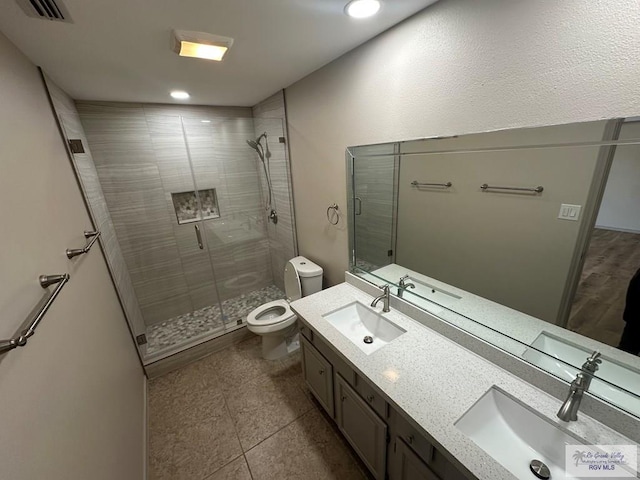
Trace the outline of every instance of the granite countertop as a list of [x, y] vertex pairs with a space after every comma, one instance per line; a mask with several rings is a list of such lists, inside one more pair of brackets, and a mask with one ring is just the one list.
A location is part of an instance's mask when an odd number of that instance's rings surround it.
[[353, 368], [377, 386], [392, 406], [409, 417], [480, 480], [517, 479], [456, 427], [454, 423], [485, 393], [495, 385], [546, 417], [551, 422], [593, 444], [631, 444], [635, 443], [582, 413], [578, 422], [565, 423], [558, 421], [555, 415], [561, 405], [560, 401], [415, 321], [392, 310], [384, 316], [407, 332], [368, 356], [322, 317], [324, 314], [334, 311], [356, 300], [368, 305], [373, 298], [352, 285], [344, 283], [291, 303], [291, 307], [314, 331], [335, 348]]

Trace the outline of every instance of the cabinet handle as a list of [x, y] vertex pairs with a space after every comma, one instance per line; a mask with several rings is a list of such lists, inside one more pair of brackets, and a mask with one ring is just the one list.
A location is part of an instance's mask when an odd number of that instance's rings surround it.
[[343, 401], [347, 400], [347, 396], [346, 395], [342, 395], [341, 400]]
[[371, 403], [373, 402], [375, 397], [372, 394], [367, 396], [367, 400]]
[[319, 372], [320, 375], [322, 375], [326, 372], [322, 369], [320, 369]]
[[412, 445], [414, 441], [414, 436], [415, 435], [411, 434], [407, 436], [407, 440], [410, 445]]

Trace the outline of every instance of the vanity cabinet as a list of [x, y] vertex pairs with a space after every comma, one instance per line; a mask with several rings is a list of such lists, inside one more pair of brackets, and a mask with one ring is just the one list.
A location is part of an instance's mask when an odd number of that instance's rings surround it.
[[327, 412], [336, 422], [339, 429], [377, 480], [468, 480], [443, 453], [436, 449], [431, 441], [422, 434], [401, 414], [389, 405], [379, 389], [366, 378], [348, 365], [334, 349], [300, 320], [300, 338], [304, 379], [313, 395]]
[[347, 382], [339, 374], [335, 376], [336, 398], [336, 421], [340, 430], [376, 479], [382, 480], [385, 478], [386, 468], [387, 425]]
[[309, 388], [318, 401], [329, 414], [334, 418], [333, 370], [332, 365], [307, 341], [305, 337], [301, 337], [303, 374]]

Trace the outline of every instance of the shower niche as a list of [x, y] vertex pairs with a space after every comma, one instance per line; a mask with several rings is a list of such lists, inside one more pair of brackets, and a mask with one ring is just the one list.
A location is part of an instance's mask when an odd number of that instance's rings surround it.
[[215, 187], [202, 190], [171, 193], [172, 200], [178, 224], [186, 224], [211, 219], [220, 218], [220, 214], [218, 204]]

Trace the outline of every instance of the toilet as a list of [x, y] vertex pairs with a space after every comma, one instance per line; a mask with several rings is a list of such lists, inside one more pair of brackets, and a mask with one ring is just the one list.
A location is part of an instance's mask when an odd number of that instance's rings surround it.
[[297, 321], [297, 316], [290, 308], [289, 303], [308, 295], [321, 291], [323, 270], [321, 267], [302, 256], [298, 256], [288, 261], [284, 270], [284, 280], [286, 299], [277, 300], [266, 303], [253, 310], [247, 317], [247, 326], [248, 330], [262, 337], [262, 357], [268, 360], [273, 360], [283, 357], [299, 348]]

